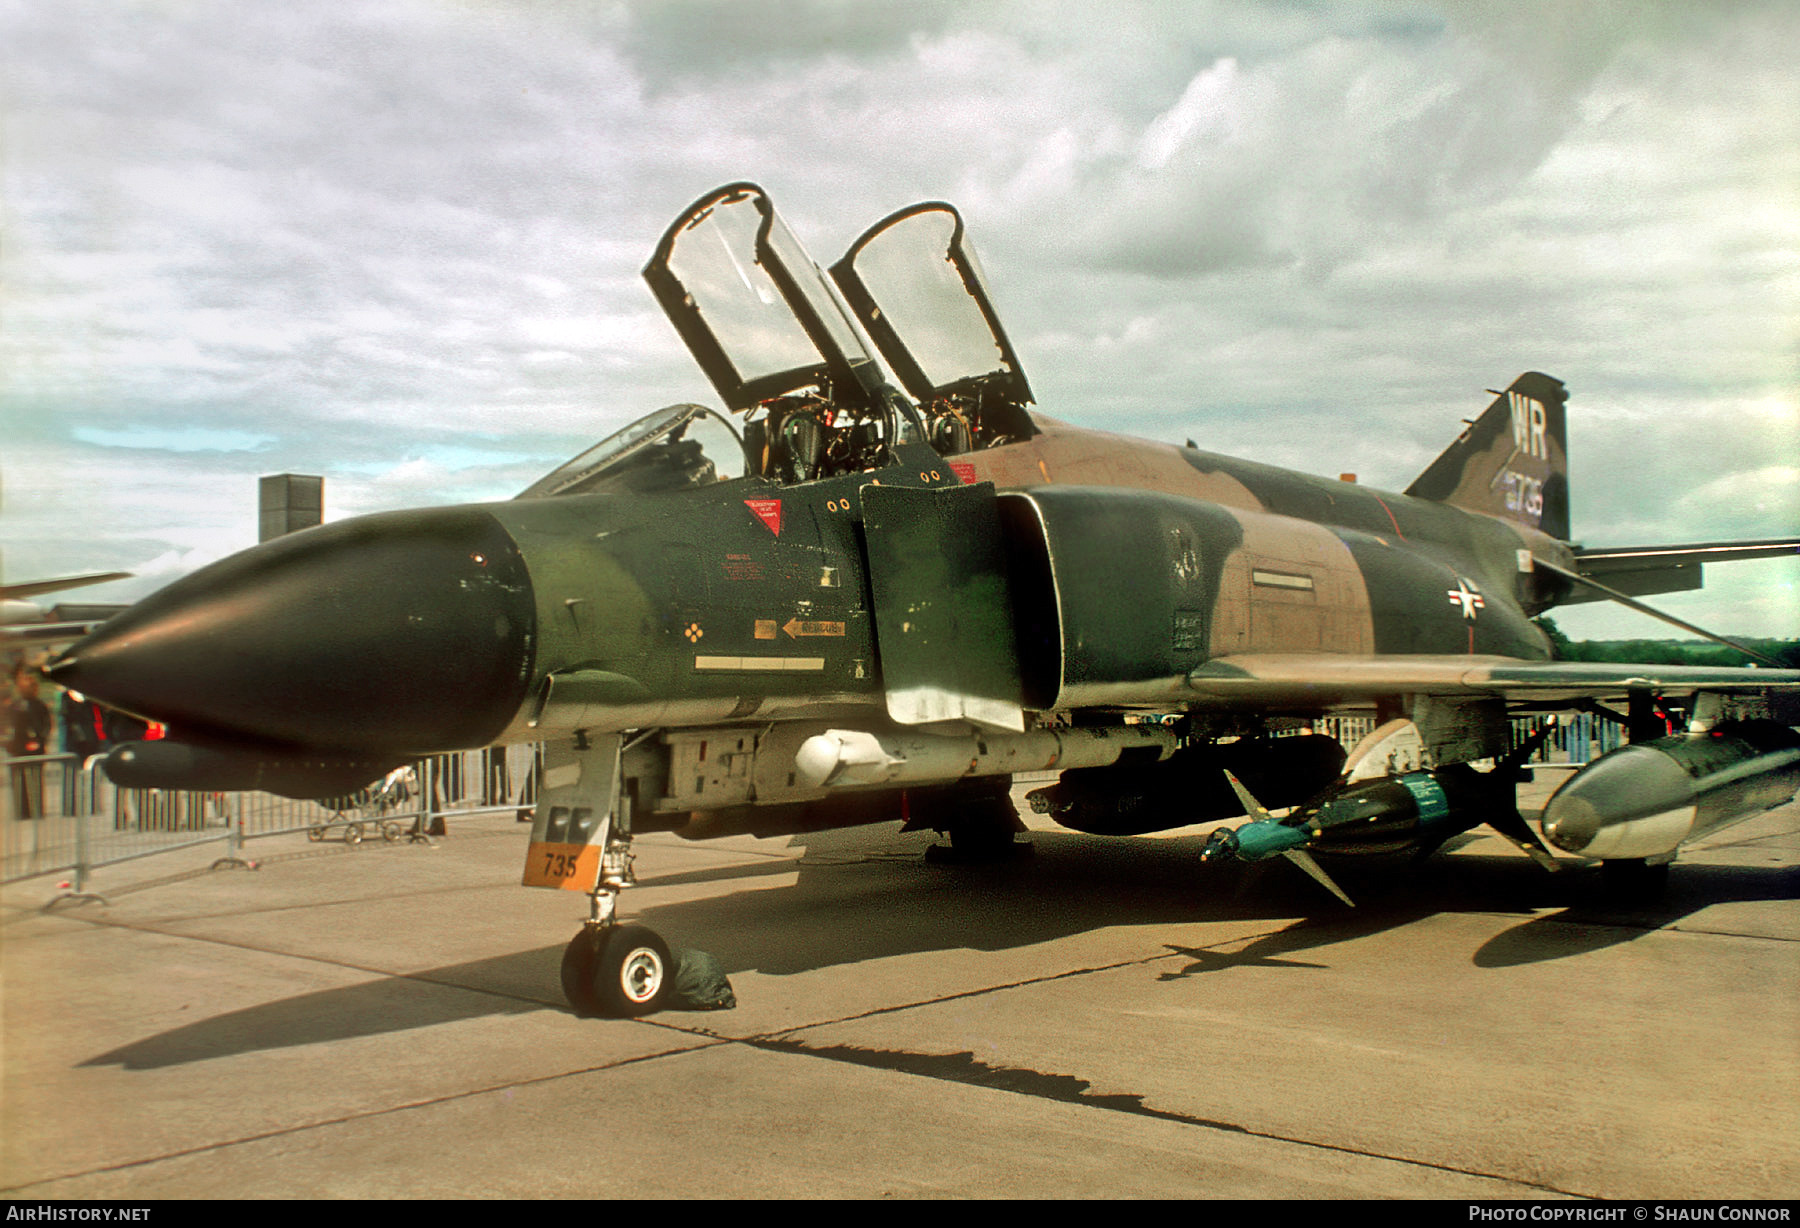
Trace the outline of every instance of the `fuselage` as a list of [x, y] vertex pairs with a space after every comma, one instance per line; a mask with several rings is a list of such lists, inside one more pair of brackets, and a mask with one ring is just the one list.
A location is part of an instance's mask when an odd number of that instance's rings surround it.
[[[1133, 695], [1149, 677], [1169, 676], [1171, 703], [1180, 701], [1179, 678], [1214, 657], [1254, 653], [1460, 653], [1547, 660], [1549, 647], [1521, 604], [1520, 552], [1561, 547], [1489, 518], [1411, 498], [1199, 452], [1054, 425], [1033, 440], [956, 457], [786, 487], [752, 478], [626, 501], [604, 494], [487, 507], [524, 550], [537, 604], [534, 674], [540, 679], [586, 671], [614, 676], [589, 702], [562, 706], [527, 698], [501, 738], [531, 740], [553, 728], [629, 728], [825, 716], [882, 703], [883, 677], [858, 494], [868, 484], [935, 487], [993, 481], [1001, 497], [1090, 495], [1049, 527], [1062, 535], [1052, 544], [1002, 518], [1014, 603], [1054, 604], [1064, 672], [1077, 653], [1087, 665], [1086, 691], [1024, 680], [1050, 707], [1106, 698], [1107, 683]], [[1030, 583], [1032, 571], [1049, 565], [1054, 588]], [[1025, 610], [1014, 610], [1013, 625], [1029, 625]]]
[[1017, 654], [1024, 707], [1179, 705], [1185, 673], [1216, 657], [1260, 653], [1463, 653], [1545, 660], [1548, 646], [1527, 615], [1532, 577], [1520, 560], [1562, 547], [1529, 531], [1442, 505], [1186, 449], [1046, 423], [1035, 438], [946, 459], [915, 443], [890, 466], [790, 486], [751, 477], [628, 494], [607, 492], [382, 514], [342, 521], [261, 545], [177, 581], [76, 646], [55, 669], [60, 680], [201, 741], [288, 753], [410, 755], [570, 732], [847, 716], [882, 708], [885, 682], [862, 517], [862, 490], [878, 485], [949, 490], [993, 482], [1006, 569], [1003, 616], [1027, 638]]

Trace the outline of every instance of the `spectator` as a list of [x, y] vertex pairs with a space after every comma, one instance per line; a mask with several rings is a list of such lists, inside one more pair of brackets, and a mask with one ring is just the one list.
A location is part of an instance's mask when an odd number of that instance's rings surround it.
[[48, 708], [39, 696], [38, 672], [21, 659], [15, 663], [12, 673], [12, 692], [4, 704], [7, 752], [11, 759], [32, 758], [39, 761], [10, 764], [15, 819], [38, 819], [43, 817], [42, 764], [40, 757], [47, 753], [52, 724]]

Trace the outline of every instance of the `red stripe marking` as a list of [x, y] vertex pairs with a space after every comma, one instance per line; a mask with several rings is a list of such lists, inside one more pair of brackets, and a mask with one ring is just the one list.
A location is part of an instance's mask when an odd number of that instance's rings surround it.
[[1402, 540], [1406, 540], [1405, 534], [1401, 529], [1391, 509], [1379, 495], [1374, 495], [1376, 502], [1381, 505], [1386, 513], [1387, 513], [1396, 533]]

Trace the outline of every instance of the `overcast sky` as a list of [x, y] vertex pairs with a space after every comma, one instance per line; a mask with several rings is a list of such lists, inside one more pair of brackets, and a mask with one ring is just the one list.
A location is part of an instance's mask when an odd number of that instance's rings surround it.
[[[325, 474], [328, 518], [417, 504], [504, 498], [602, 435], [665, 403], [716, 400], [638, 276], [665, 224], [706, 189], [739, 178], [760, 182], [822, 264], [877, 218], [916, 199], [947, 198], [961, 207], [1044, 413], [1400, 490], [1508, 380], [1535, 367], [1568, 383], [1574, 531], [1590, 545], [1626, 545], [1794, 534], [1800, 522], [1800, 4], [1576, 4], [674, 0], [641, 3], [0, 0], [0, 535], [8, 579], [121, 567], [140, 578], [76, 596], [124, 601], [255, 540], [256, 477], [278, 471]], [[1658, 598], [1667, 609], [1729, 634], [1800, 633], [1800, 561], [1713, 567], [1706, 593]], [[1642, 616], [1583, 605], [1558, 617], [1574, 636], [1664, 634]]]

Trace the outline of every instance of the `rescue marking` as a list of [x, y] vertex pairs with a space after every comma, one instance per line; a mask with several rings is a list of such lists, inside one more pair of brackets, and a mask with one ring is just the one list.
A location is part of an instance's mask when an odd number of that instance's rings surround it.
[[965, 485], [974, 485], [977, 479], [974, 465], [970, 462], [953, 460], [949, 462], [951, 468]]
[[846, 623], [839, 621], [801, 620], [797, 618], [791, 618], [781, 628], [790, 638], [809, 637], [844, 637]]
[[755, 619], [754, 624], [754, 638], [760, 640], [772, 640], [777, 637], [778, 623], [772, 619]]

